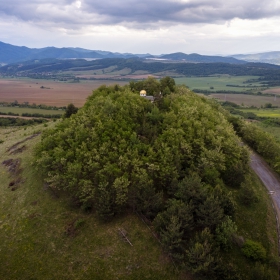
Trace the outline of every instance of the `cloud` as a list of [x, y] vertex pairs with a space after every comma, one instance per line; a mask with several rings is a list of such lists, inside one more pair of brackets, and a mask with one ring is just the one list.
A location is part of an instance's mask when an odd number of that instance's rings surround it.
[[51, 0], [47, 1], [39, 0], [29, 0], [27, 3], [20, 0], [10, 0], [1, 2], [0, 13], [1, 17], [7, 17], [26, 22], [54, 27], [59, 24], [61, 28], [70, 29], [79, 29], [85, 26], [109, 25], [121, 25], [129, 28], [144, 29], [156, 29], [164, 26], [197, 24], [216, 23], [221, 24], [237, 18], [245, 20], [255, 20], [273, 17], [277, 17], [280, 13], [280, 2], [277, 0], [237, 0], [233, 1], [215, 0], [140, 0], [116, 0], [112, 1], [104, 0]]
[[115, 0], [31, 0], [27, 1], [17, 0], [7, 0], [0, 4], [0, 40], [12, 44], [33, 47], [57, 46], [58, 47], [73, 46], [122, 52], [147, 53], [160, 54], [181, 51], [187, 53], [195, 52], [212, 54], [252, 52], [280, 49], [280, 0], [233, 0], [229, 1], [219, 0]]

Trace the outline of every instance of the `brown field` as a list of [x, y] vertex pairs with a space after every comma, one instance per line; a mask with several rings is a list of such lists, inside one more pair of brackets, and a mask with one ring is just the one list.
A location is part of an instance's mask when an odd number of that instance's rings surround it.
[[264, 90], [263, 93], [273, 94], [280, 95], [280, 88], [269, 88], [271, 89]]
[[246, 95], [248, 94], [212, 94], [209, 96], [220, 100], [221, 101], [227, 101], [235, 103], [239, 105], [251, 106], [255, 106], [258, 107], [263, 106], [267, 103], [271, 103], [273, 106], [277, 106], [280, 107], [280, 99], [278, 96], [277, 98], [270, 96]]
[[[58, 106], [65, 106], [72, 102], [76, 107], [81, 107], [85, 102], [87, 97], [91, 94], [93, 90], [104, 84], [108, 85], [117, 83], [123, 85], [127, 82], [118, 81], [118, 82], [109, 80], [103, 81], [93, 80], [95, 81], [83, 81], [79, 83], [69, 83], [54, 81], [45, 80], [27, 79], [0, 79], [0, 102], [12, 102], [16, 100], [20, 103], [27, 102], [32, 103], [49, 105]], [[41, 89], [41, 86], [46, 87]]]
[[[89, 78], [100, 79], [108, 79], [108, 78], [117, 80], [126, 79], [133, 79], [137, 80], [146, 79], [150, 76], [151, 76], [157, 79], [161, 77], [160, 76], [149, 74], [128, 74], [124, 76], [122, 75], [113, 74], [109, 73], [110, 74], [96, 74], [98, 75], [92, 74], [90, 74], [74, 75], [78, 78], [84, 78], [91, 79]], [[105, 82], [107, 82], [106, 80]]]

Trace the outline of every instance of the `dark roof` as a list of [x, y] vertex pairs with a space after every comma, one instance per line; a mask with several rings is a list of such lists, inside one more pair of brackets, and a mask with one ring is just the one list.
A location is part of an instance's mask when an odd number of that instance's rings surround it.
[[142, 96], [145, 98], [151, 101], [154, 101], [154, 96]]

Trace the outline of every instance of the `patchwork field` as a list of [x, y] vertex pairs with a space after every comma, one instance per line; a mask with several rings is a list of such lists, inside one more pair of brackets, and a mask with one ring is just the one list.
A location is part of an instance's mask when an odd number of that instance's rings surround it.
[[125, 84], [125, 82], [119, 82], [107, 80], [105, 81], [83, 81], [79, 83], [69, 83], [54, 81], [47, 80], [27, 79], [0, 79], [0, 102], [12, 102], [16, 100], [20, 103], [27, 102], [32, 103], [49, 105], [58, 106], [65, 106], [72, 102], [76, 107], [81, 107], [85, 102], [87, 97], [91, 94], [93, 90], [104, 84], [108, 85], [117, 83], [121, 85]]
[[[182, 84], [186, 85], [191, 89], [198, 89], [212, 91], [218, 91], [222, 90], [243, 92], [246, 91], [250, 92], [250, 90], [259, 91], [264, 89], [259, 82], [255, 82], [245, 83], [246, 81], [251, 80], [259, 78], [255, 76], [241, 76], [219, 75], [211, 77], [193, 77], [175, 78], [176, 84]], [[232, 86], [226, 86], [230, 84]]]
[[239, 105], [252, 106], [260, 107], [265, 105], [266, 103], [270, 103], [274, 106], [280, 106], [280, 98], [277, 97], [267, 96], [251, 95], [243, 94], [211, 94], [210, 97], [212, 97], [221, 101], [227, 101], [235, 103]]

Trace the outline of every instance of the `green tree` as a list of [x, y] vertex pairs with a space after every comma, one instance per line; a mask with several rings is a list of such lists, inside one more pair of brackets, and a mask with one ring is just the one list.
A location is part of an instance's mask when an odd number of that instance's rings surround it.
[[160, 80], [160, 89], [162, 93], [164, 96], [174, 92], [175, 90], [175, 80], [172, 78], [168, 76], [165, 77], [161, 79]]
[[233, 222], [229, 216], [226, 216], [223, 222], [216, 228], [215, 235], [216, 242], [220, 245], [221, 248], [225, 250], [229, 250], [232, 246], [232, 237], [235, 232], [236, 234], [237, 228], [237, 227], [235, 223]]
[[75, 105], [71, 103], [69, 104], [68, 105], [66, 109], [65, 114], [64, 113], [65, 118], [71, 118], [69, 117], [73, 114], [76, 114], [78, 110], [78, 108], [74, 106]]
[[186, 264], [189, 269], [195, 274], [199, 275], [206, 276], [211, 279], [214, 273], [216, 267], [217, 255], [217, 250], [214, 245], [213, 235], [211, 234], [209, 229], [205, 228], [201, 233], [197, 234], [195, 238], [191, 241], [189, 247], [186, 251]]

